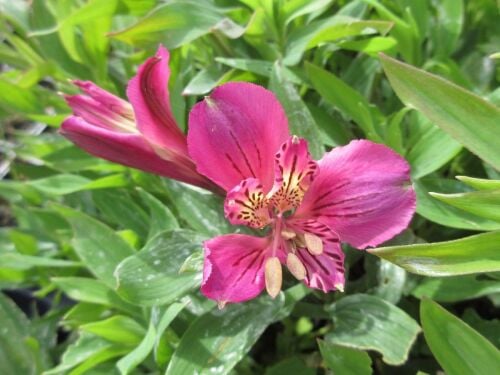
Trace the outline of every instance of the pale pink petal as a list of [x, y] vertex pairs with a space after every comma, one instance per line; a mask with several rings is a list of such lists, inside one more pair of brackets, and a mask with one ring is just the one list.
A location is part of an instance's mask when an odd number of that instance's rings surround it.
[[283, 142], [287, 140], [289, 134], [287, 120], [282, 107], [272, 92], [253, 84], [241, 82], [223, 84], [216, 88], [210, 96], [194, 106], [190, 113], [189, 119], [188, 142], [189, 153], [195, 162], [199, 172], [209, 178], [227, 191], [231, 189], [247, 178], [255, 178], [261, 181], [264, 193], [272, 188], [274, 173], [274, 156]]
[[292, 135], [286, 142], [282, 144], [275, 156], [275, 180], [273, 188], [270, 194], [270, 203], [280, 212], [284, 212], [294, 208], [298, 207], [317, 172], [317, 164], [312, 158], [308, 150], [307, 141]]
[[357, 140], [343, 147], [338, 147], [327, 153], [319, 163], [319, 172], [307, 192], [301, 205], [294, 214], [296, 218], [316, 218], [330, 227], [339, 235], [340, 239], [359, 249], [377, 245], [393, 237], [407, 227], [414, 213], [416, 202], [415, 193], [411, 185], [409, 165], [404, 159], [386, 146], [363, 140]]
[[247, 235], [231, 234], [217, 237], [205, 242], [204, 247], [205, 254], [204, 262], [203, 279], [201, 290], [204, 295], [223, 304], [227, 302], [242, 302], [253, 298], [260, 294], [265, 287], [264, 272], [264, 262], [269, 252], [270, 238], [261, 238]]
[[139, 67], [137, 75], [130, 80], [127, 89], [127, 95], [133, 107], [138, 129], [148, 139], [150, 143], [157, 145], [158, 148], [165, 148], [173, 151], [179, 154], [186, 155], [187, 149], [185, 136], [178, 126], [172, 113], [169, 99], [168, 82], [170, 74], [170, 70], [168, 65], [169, 59], [169, 52], [162, 46], [160, 46], [155, 56], [150, 58]]
[[86, 151], [93, 155], [104, 159], [148, 172], [172, 178], [198, 186], [211, 189], [213, 184], [195, 171], [194, 165], [186, 166], [185, 160], [176, 160], [168, 161], [159, 157], [139, 133], [125, 133], [112, 130], [90, 124], [80, 117], [74, 116], [70, 116], [63, 123], [60, 130], [61, 134]]
[[268, 207], [268, 202], [263, 191], [263, 187], [258, 179], [250, 178], [243, 181], [229, 192], [226, 197], [224, 207], [226, 218], [234, 225], [246, 225], [255, 228], [261, 228], [268, 224], [271, 219]]

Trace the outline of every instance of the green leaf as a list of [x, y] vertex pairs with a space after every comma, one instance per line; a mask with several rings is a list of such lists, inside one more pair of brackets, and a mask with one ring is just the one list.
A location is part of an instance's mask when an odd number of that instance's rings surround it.
[[406, 105], [414, 108], [421, 112], [436, 125], [449, 134], [471, 151], [496, 168], [500, 170], [500, 152], [497, 142], [500, 136], [500, 109], [472, 93], [438, 77], [409, 65], [400, 62], [385, 55], [381, 55], [382, 64], [392, 86], [397, 94]]
[[430, 193], [431, 196], [441, 201], [460, 209], [482, 217], [500, 222], [500, 189], [496, 190], [492, 190], [452, 194], [448, 194]]
[[54, 207], [72, 226], [74, 236], [72, 242], [75, 251], [84, 264], [88, 267], [89, 271], [113, 289], [116, 285], [116, 281], [113, 275], [114, 270], [119, 263], [128, 256], [134, 254], [134, 251], [127, 242], [126, 242], [109, 227], [82, 213], [60, 205]]
[[444, 132], [438, 127], [430, 123], [425, 117], [420, 115], [417, 118], [422, 128], [422, 131], [416, 131], [414, 137], [418, 139], [411, 147], [405, 157], [411, 165], [411, 174], [413, 179], [418, 179], [435, 171], [451, 160], [462, 148], [461, 144]]
[[399, 365], [404, 363], [407, 359], [409, 351], [420, 331], [420, 327], [411, 317], [394, 305], [376, 297], [362, 294], [355, 294], [343, 298], [327, 308], [334, 321], [334, 330], [326, 335], [325, 340], [331, 343], [355, 349], [364, 350], [370, 349], [378, 351], [382, 354], [384, 362], [391, 365]]
[[448, 375], [461, 375], [465, 374], [476, 375], [482, 375], [491, 373], [492, 369], [498, 368], [500, 361], [500, 352], [490, 342], [469, 326], [437, 304], [430, 300], [424, 299], [421, 303], [420, 310], [420, 314], [425, 338], [432, 352], [440, 364]]
[[283, 61], [285, 65], [295, 65], [299, 63], [304, 52], [309, 49], [317, 46], [322, 43], [334, 41], [351, 36], [372, 34], [377, 33], [386, 34], [394, 24], [392, 22], [377, 20], [361, 20], [341, 15], [336, 15], [323, 20], [313, 22], [306, 26], [297, 29], [288, 35], [285, 56]]
[[397, 41], [392, 37], [373, 37], [354, 41], [345, 41], [339, 43], [339, 47], [343, 49], [358, 51], [364, 53], [372, 55], [373, 54], [389, 50], [397, 45]]
[[464, 4], [463, 0], [443, 0], [435, 4], [437, 12], [436, 24], [430, 29], [431, 33], [431, 40], [434, 46], [438, 58], [442, 59], [447, 57], [454, 52], [459, 41], [459, 36], [463, 26], [464, 18]]
[[156, 334], [156, 330], [154, 325], [152, 321], [151, 321], [147, 332], [143, 339], [137, 347], [132, 351], [124, 357], [119, 360], [116, 365], [122, 375], [127, 375], [135, 368], [146, 358], [153, 348], [155, 342]]
[[101, 282], [95, 279], [79, 277], [57, 277], [50, 280], [71, 298], [78, 301], [114, 307], [132, 314], [137, 314], [138, 309], [134, 306], [121, 299], [116, 293], [116, 292]]
[[163, 231], [178, 229], [179, 227], [177, 220], [169, 208], [155, 197], [144, 190], [138, 189], [139, 194], [141, 198], [145, 205], [149, 208], [150, 216], [150, 221], [148, 237], [150, 239], [158, 234]]
[[122, 174], [107, 176], [93, 181], [87, 178], [78, 175], [68, 174], [59, 174], [56, 175], [40, 179], [29, 181], [28, 184], [41, 192], [51, 195], [64, 195], [84, 190], [103, 189], [105, 188], [127, 186], [128, 182], [124, 179]]
[[1, 323], [0, 334], [0, 373], [5, 374], [35, 374], [40, 373], [42, 364], [36, 346], [40, 345], [30, 333], [30, 322], [18, 307], [8, 298], [0, 292], [0, 319]]
[[295, 135], [307, 139], [309, 145], [309, 149], [312, 155], [316, 159], [320, 159], [324, 153], [324, 149], [320, 134], [314, 119], [292, 83], [285, 78], [283, 67], [279, 62], [274, 65], [273, 73], [270, 80], [270, 87], [277, 97], [283, 106], [287, 115], [291, 132]]
[[500, 189], [500, 180], [493, 180], [476, 178], [465, 176], [456, 176], [456, 178], [465, 184], [472, 187], [473, 188], [479, 190], [491, 190]]
[[145, 333], [145, 329], [133, 319], [122, 315], [115, 315], [107, 319], [82, 325], [80, 328], [83, 331], [88, 332], [112, 342], [120, 343], [126, 345], [137, 345], [141, 340]]
[[266, 296], [244, 304], [232, 304], [221, 310], [215, 310], [200, 317], [192, 323], [184, 334], [167, 368], [166, 375], [205, 373], [227, 374], [242, 357], [246, 354], [268, 325], [272, 323], [277, 317], [284, 305], [284, 299], [282, 295], [273, 300]]
[[118, 281], [117, 291], [123, 298], [132, 303], [143, 306], [152, 306], [170, 303], [179, 298], [201, 283], [201, 273], [186, 272], [179, 275], [180, 269], [186, 258], [196, 251], [201, 249], [203, 237], [193, 232], [185, 230], [172, 231], [162, 232], [148, 242], [140, 252], [126, 259], [118, 265], [115, 274]]
[[320, 349], [321, 354], [328, 368], [332, 370], [335, 374], [350, 375], [372, 375], [371, 361], [370, 356], [366, 352], [330, 343], [322, 340], [318, 340], [318, 344]]
[[314, 89], [320, 94], [323, 99], [338, 109], [346, 116], [350, 118], [360, 126], [368, 138], [377, 141], [382, 141], [374, 126], [374, 116], [377, 111], [361, 94], [331, 73], [310, 63], [306, 63], [306, 70]]
[[146, 237], [150, 228], [149, 218], [148, 215], [142, 207], [137, 204], [127, 191], [120, 189], [113, 189], [111, 190], [101, 190], [92, 192], [92, 198], [97, 207], [106, 220], [123, 228], [132, 230], [142, 237]]
[[48, 371], [44, 372], [44, 375], [54, 375], [64, 373], [74, 367], [95, 355], [101, 353], [101, 352], [110, 348], [112, 344], [101, 338], [85, 332], [80, 334], [78, 340], [72, 344], [68, 346], [66, 350], [62, 356], [61, 361], [56, 367]]
[[170, 324], [185, 307], [189, 303], [189, 299], [184, 300], [186, 301], [180, 302], [175, 302], [170, 305], [164, 310], [163, 315], [159, 314], [155, 317], [155, 308], [153, 308], [153, 313], [152, 320], [155, 320], [156, 328], [157, 333], [154, 345], [154, 350], [155, 358], [158, 362], [158, 360], [160, 349], [160, 345], [163, 334]]
[[[233, 58], [229, 58], [217, 57], [215, 60], [220, 63], [239, 70], [250, 72], [266, 77], [271, 77], [273, 73], [273, 68], [274, 64], [270, 61], [253, 59]], [[282, 67], [284, 77], [289, 81], [295, 84], [299, 84], [303, 83], [301, 79], [294, 73], [286, 67]]]
[[291, 374], [310, 375], [316, 375], [316, 371], [313, 367], [308, 367], [304, 361], [296, 356], [283, 360], [272, 366], [266, 369], [265, 375], [287, 375]]
[[234, 227], [228, 222], [224, 216], [223, 209], [223, 201], [220, 197], [208, 192], [190, 186], [182, 185], [175, 181], [169, 180], [165, 181], [172, 203], [178, 211], [181, 218], [193, 229], [200, 233], [212, 236], [224, 233], [230, 233], [234, 231]]
[[60, 259], [42, 257], [26, 255], [15, 253], [7, 253], [3, 254], [0, 254], [0, 262], [1, 266], [6, 268], [22, 270], [26, 270], [30, 269], [34, 267], [60, 268], [75, 267], [80, 267], [83, 265], [77, 262]]
[[370, 249], [368, 251], [373, 254], [397, 264], [410, 272], [428, 276], [448, 276], [468, 274], [482, 272], [494, 272], [500, 270], [500, 253], [497, 248], [500, 241], [500, 231], [495, 232], [485, 233], [455, 240], [435, 243], [385, 247]]
[[[20, 113], [43, 113], [43, 108], [39, 99], [33, 90], [24, 89], [3, 79], [0, 79], [0, 93], [3, 93], [0, 97], [0, 108], [4, 108], [5, 110]], [[4, 94], [9, 93], [8, 96]]]
[[416, 297], [421, 299], [427, 297], [439, 302], [455, 302], [477, 298], [493, 293], [500, 293], [500, 284], [497, 280], [493, 280], [482, 277], [478, 277], [475, 275], [467, 275], [463, 276], [436, 278], [427, 278], [420, 282], [417, 286], [411, 293]]
[[210, 32], [223, 18], [222, 14], [218, 9], [206, 2], [184, 1], [172, 1], [168, 3], [160, 5], [135, 24], [126, 29], [117, 32], [111, 33], [111, 36], [117, 39], [133, 45], [140, 44], [155, 45], [160, 42], [170, 49], [174, 49]]
[[430, 196], [428, 191], [438, 191], [457, 192], [464, 189], [457, 181], [441, 179], [421, 179], [413, 183], [417, 196], [417, 213], [429, 220], [445, 226], [456, 228], [474, 230], [499, 230], [500, 226], [498, 222], [481, 217], [454, 207], [440, 201]]

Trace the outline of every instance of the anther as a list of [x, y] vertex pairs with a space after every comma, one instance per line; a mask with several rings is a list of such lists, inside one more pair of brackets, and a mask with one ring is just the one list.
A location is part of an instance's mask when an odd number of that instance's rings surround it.
[[304, 240], [307, 248], [309, 252], [313, 255], [319, 255], [323, 253], [323, 243], [320, 237], [317, 236], [311, 233], [304, 233]]
[[292, 239], [296, 237], [296, 233], [292, 231], [287, 229], [283, 229], [281, 232], [281, 236], [286, 240], [288, 240]]
[[279, 293], [281, 289], [282, 283], [282, 271], [281, 264], [278, 257], [271, 257], [266, 260], [265, 267], [265, 282], [267, 293], [274, 299]]
[[304, 279], [306, 276], [306, 271], [305, 267], [301, 261], [298, 257], [298, 256], [293, 253], [288, 253], [286, 262], [288, 268], [290, 272], [294, 277], [300, 281]]

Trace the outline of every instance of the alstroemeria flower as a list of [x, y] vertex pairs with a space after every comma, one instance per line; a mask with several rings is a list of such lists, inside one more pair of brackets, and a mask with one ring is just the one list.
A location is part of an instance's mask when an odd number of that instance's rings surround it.
[[308, 151], [307, 142], [289, 134], [286, 116], [279, 102], [271, 92], [259, 86], [247, 83], [228, 83], [215, 89], [211, 95], [192, 109], [189, 120], [188, 143], [189, 152], [196, 164], [198, 171], [226, 190], [225, 213], [230, 223], [258, 229], [268, 228], [266, 237], [259, 237], [241, 234], [223, 235], [204, 242], [205, 258], [201, 291], [206, 296], [217, 301], [221, 307], [228, 302], [241, 302], [255, 297], [265, 288], [273, 298], [280, 292], [282, 280], [282, 264], [286, 265], [291, 274], [309, 286], [323, 291], [344, 290], [344, 256], [339, 243], [346, 242], [359, 249], [377, 245], [393, 237], [407, 227], [415, 209], [415, 194], [410, 181], [409, 166], [403, 158], [385, 146], [364, 140], [353, 141], [346, 146], [335, 148], [318, 161], [313, 160]]
[[188, 155], [186, 137], [178, 126], [171, 111], [168, 88], [170, 72], [168, 65], [169, 53], [165, 48], [160, 46], [155, 56], [150, 58], [140, 66], [137, 74], [128, 84], [127, 93], [130, 103], [110, 93], [91, 82], [73, 81], [85, 94], [65, 96], [67, 102], [73, 110], [73, 116], [68, 117], [61, 126], [61, 134], [86, 151], [100, 158], [156, 174], [172, 178], [208, 189], [215, 190], [215, 185], [197, 172], [194, 163]]

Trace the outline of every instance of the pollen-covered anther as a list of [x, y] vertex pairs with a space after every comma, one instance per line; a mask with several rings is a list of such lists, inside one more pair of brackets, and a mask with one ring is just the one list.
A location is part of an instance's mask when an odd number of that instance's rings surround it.
[[265, 267], [265, 280], [266, 290], [269, 295], [274, 298], [278, 295], [281, 290], [282, 282], [282, 270], [280, 260], [276, 257], [271, 257], [266, 260]]
[[323, 243], [320, 237], [317, 236], [311, 233], [304, 233], [303, 237], [304, 237], [305, 244], [309, 252], [313, 255], [319, 255], [323, 253]]
[[290, 272], [294, 277], [300, 281], [304, 279], [306, 276], [306, 269], [302, 262], [301, 261], [298, 256], [293, 253], [288, 253], [286, 263], [288, 268]]
[[281, 232], [281, 236], [286, 240], [290, 240], [296, 237], [297, 234], [295, 232], [288, 229], [283, 229]]

